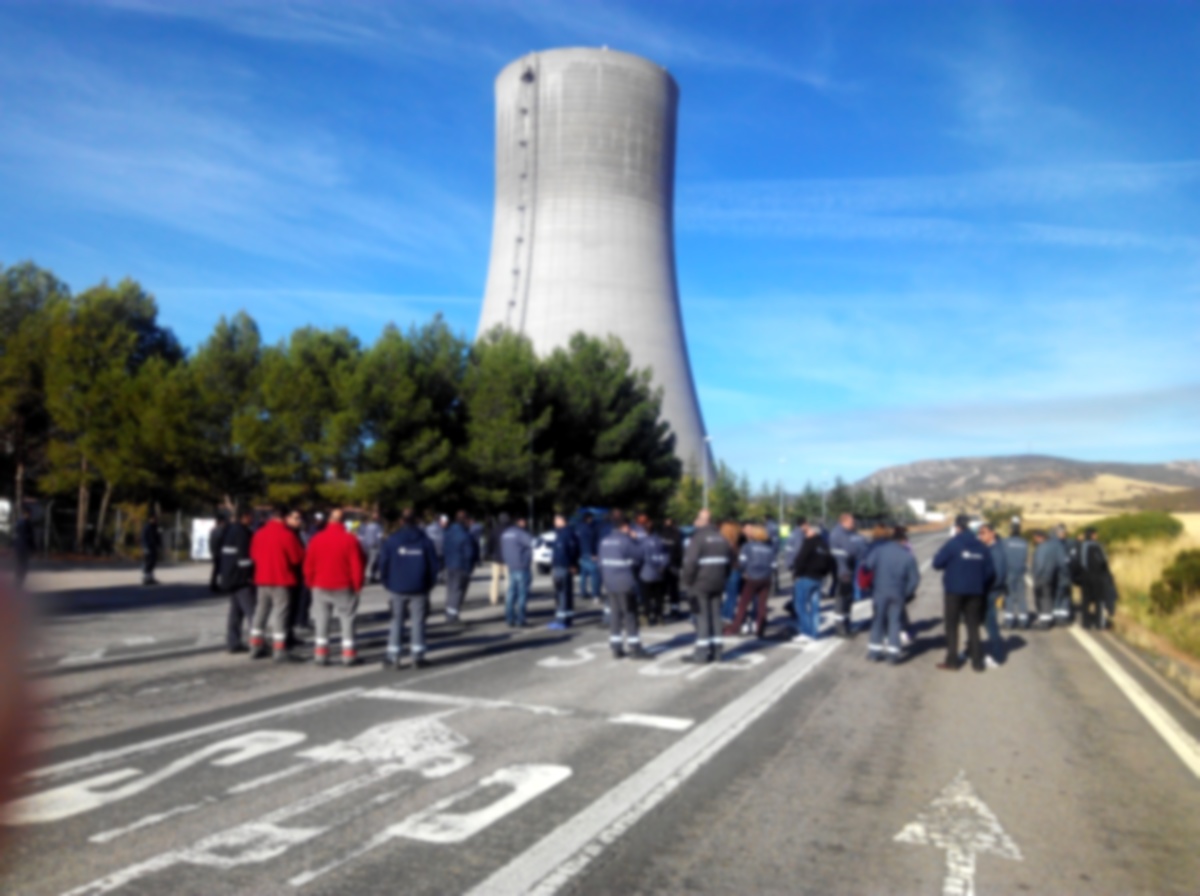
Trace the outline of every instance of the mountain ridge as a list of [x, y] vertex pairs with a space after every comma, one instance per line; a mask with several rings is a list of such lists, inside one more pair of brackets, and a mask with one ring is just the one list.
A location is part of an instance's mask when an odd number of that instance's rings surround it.
[[855, 486], [868, 488], [881, 487], [890, 500], [923, 499], [934, 503], [954, 500], [976, 492], [1035, 487], [1051, 487], [1074, 481], [1085, 481], [1103, 473], [1164, 485], [1200, 487], [1200, 460], [1180, 460], [1161, 463], [1143, 463], [1080, 461], [1048, 455], [1024, 454], [990, 457], [974, 457], [925, 460], [883, 468], [860, 480]]

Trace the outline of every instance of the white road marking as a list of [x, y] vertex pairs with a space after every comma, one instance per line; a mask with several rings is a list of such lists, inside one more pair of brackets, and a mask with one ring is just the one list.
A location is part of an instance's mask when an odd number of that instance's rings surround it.
[[943, 896], [974, 896], [975, 858], [977, 853], [990, 853], [1015, 861], [1023, 861], [1020, 849], [1003, 829], [995, 815], [975, 793], [964, 772], [960, 771], [956, 777], [933, 801], [930, 808], [918, 814], [917, 819], [905, 826], [895, 838], [896, 842], [933, 847], [946, 851], [946, 875], [943, 886]]
[[126, 835], [160, 823], [171, 818], [181, 815], [186, 814], [215, 802], [214, 798], [209, 797], [200, 802], [178, 806], [160, 813], [148, 815], [129, 825], [105, 831], [94, 835], [89, 838], [89, 842], [100, 844], [105, 844]]
[[1200, 744], [1166, 711], [1089, 635], [1072, 626], [1069, 631], [1190, 770], [1195, 776], [1200, 777]]
[[252, 821], [242, 823], [203, 838], [186, 847], [169, 850], [106, 875], [68, 892], [67, 896], [108, 893], [163, 870], [182, 864], [226, 870], [237, 867], [268, 862], [347, 823], [361, 814], [363, 801], [353, 803], [340, 812], [326, 815], [322, 827], [284, 827], [283, 823], [363, 790], [374, 787], [404, 771], [416, 772], [427, 778], [442, 777], [470, 764], [473, 757], [456, 751], [468, 741], [442, 724], [440, 719], [451, 713], [437, 713], [427, 716], [376, 726], [349, 741], [341, 741], [306, 751], [300, 756], [320, 762], [369, 767], [367, 771], [272, 811]]
[[[257, 731], [215, 743], [178, 759], [156, 772], [147, 775], [134, 768], [118, 769], [25, 797], [11, 802], [5, 824], [17, 826], [55, 822], [139, 795], [164, 781], [211, 759], [211, 764], [221, 767], [233, 766], [299, 744], [307, 738], [304, 733], [284, 731]], [[105, 788], [124, 781], [128, 783], [114, 789]]]
[[364, 688], [351, 688], [322, 696], [284, 705], [270, 709], [235, 717], [207, 725], [105, 751], [98, 752], [79, 758], [36, 769], [25, 776], [28, 781], [73, 773], [119, 759], [159, 749], [230, 729], [276, 717], [304, 711], [359, 695], [363, 692]]
[[694, 726], [694, 720], [684, 718], [634, 713], [625, 713], [609, 718], [610, 723], [640, 726], [672, 731], [684, 731]]
[[72, 654], [62, 658], [57, 665], [62, 666], [67, 666], [78, 665], [97, 661], [103, 659], [105, 655], [106, 647], [86, 653]]
[[[293, 877], [289, 882], [293, 887], [300, 887], [355, 860], [392, 840], [401, 838], [442, 845], [461, 843], [510, 814], [571, 776], [572, 770], [566, 766], [529, 764], [503, 768], [485, 777], [466, 789], [441, 800], [382, 831], [362, 846], [322, 867]], [[505, 787], [509, 792], [487, 805], [464, 813], [452, 812], [453, 807], [464, 802], [471, 802], [481, 793], [494, 787]]]
[[570, 819], [556, 826], [554, 830], [471, 890], [469, 896], [522, 893], [553, 894], [570, 882], [611, 844], [697, 772], [700, 768], [769, 710], [799, 682], [840, 647], [842, 641], [827, 641], [812, 651], [796, 656], [686, 735], [646, 765]]
[[276, 772], [252, 779], [227, 789], [226, 794], [231, 795], [236, 795], [254, 790], [259, 788], [293, 776], [313, 767], [311, 763], [304, 762]]
[[122, 639], [122, 646], [139, 646], [157, 643], [157, 637], [146, 635], [140, 635]]
[[367, 691], [360, 696], [366, 699], [376, 699], [471, 708], [496, 709], [513, 709], [538, 715], [571, 716], [573, 711], [550, 706], [519, 703], [510, 701], [439, 694], [392, 688], [381, 688]]

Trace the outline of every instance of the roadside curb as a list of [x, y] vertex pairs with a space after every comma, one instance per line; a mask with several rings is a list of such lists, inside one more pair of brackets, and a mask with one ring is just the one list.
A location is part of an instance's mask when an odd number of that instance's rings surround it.
[[1114, 620], [1113, 633], [1130, 646], [1139, 650], [1145, 660], [1160, 674], [1176, 685], [1195, 703], [1200, 704], [1200, 663], [1178, 650], [1165, 639], [1131, 620], [1119, 616]]

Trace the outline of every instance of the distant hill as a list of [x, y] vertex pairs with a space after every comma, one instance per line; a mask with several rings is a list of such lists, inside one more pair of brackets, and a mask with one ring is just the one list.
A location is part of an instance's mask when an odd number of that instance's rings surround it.
[[1200, 461], [1182, 461], [1158, 464], [1140, 464], [1078, 461], [1042, 455], [1018, 455], [1014, 456], [930, 460], [884, 468], [861, 480], [857, 485], [870, 488], [881, 486], [889, 499], [896, 501], [920, 497], [934, 503], [950, 501], [979, 492], [988, 491], [1052, 488], [1071, 482], [1086, 481], [1103, 474], [1171, 486], [1200, 487]]

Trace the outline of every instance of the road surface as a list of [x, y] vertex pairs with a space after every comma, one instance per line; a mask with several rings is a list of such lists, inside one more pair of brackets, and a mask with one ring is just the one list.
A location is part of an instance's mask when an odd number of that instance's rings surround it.
[[[467, 626], [434, 625], [430, 669], [283, 667], [220, 651], [224, 604], [203, 595], [203, 574], [181, 577], [171, 600], [147, 606], [149, 591], [106, 585], [121, 610], [105, 613], [103, 596], [60, 595], [37, 649], [36, 682], [45, 700], [42, 762], [11, 807], [2, 892], [16, 894], [184, 894], [715, 893], [1195, 893], [1200, 891], [1200, 716], [1106, 637], [1068, 631], [1012, 635], [1007, 664], [986, 674], [942, 672], [941, 590], [927, 563], [941, 538], [924, 536], [914, 541], [924, 576], [914, 613], [922, 632], [907, 661], [896, 668], [864, 661], [867, 635], [801, 645], [786, 640], [777, 624], [765, 640], [738, 639], [722, 664], [697, 668], [680, 662], [691, 649], [690, 627], [682, 622], [646, 631], [652, 661], [612, 661], [593, 604], [570, 633], [505, 629], [500, 609], [487, 605], [482, 576], [472, 585]], [[386, 624], [382, 591], [365, 596], [367, 655], [378, 660]], [[550, 621], [548, 582], [531, 604], [538, 625]]]

